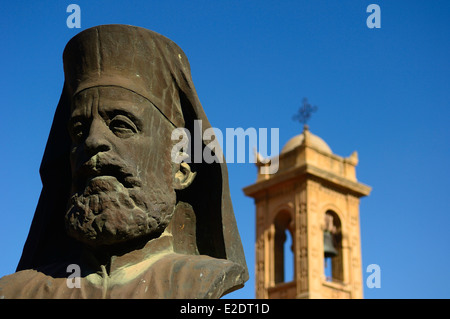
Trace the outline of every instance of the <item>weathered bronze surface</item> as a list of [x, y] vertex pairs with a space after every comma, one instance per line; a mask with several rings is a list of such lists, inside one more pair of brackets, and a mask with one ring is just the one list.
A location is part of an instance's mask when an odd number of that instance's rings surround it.
[[[184, 53], [174, 42], [154, 32], [139, 27], [120, 25], [104, 25], [84, 30], [68, 42], [63, 55], [65, 81], [62, 94], [55, 115], [40, 169], [43, 187], [27, 240], [16, 273], [0, 278], [0, 297], [7, 298], [218, 298], [242, 286], [249, 277], [230, 198], [226, 163], [207, 163], [192, 157], [190, 163], [176, 164], [171, 157], [173, 142], [170, 134], [176, 127], [192, 130], [195, 120], [201, 120], [203, 131], [211, 127], [198, 98], [191, 76], [189, 63]], [[79, 288], [68, 285], [68, 265], [78, 265], [81, 272]]]

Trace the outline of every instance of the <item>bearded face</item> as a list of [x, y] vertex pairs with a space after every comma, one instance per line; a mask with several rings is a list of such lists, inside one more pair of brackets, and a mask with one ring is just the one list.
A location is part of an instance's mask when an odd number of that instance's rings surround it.
[[172, 184], [174, 171], [170, 156], [171, 145], [170, 134], [173, 127], [150, 102], [137, 94], [119, 87], [95, 87], [80, 92], [73, 101], [71, 118], [69, 122], [69, 130], [72, 140], [71, 160], [72, 176], [72, 194], [65, 217], [67, 231], [69, 235], [91, 246], [111, 245], [146, 236], [158, 237], [170, 221], [176, 199], [175, 192]]

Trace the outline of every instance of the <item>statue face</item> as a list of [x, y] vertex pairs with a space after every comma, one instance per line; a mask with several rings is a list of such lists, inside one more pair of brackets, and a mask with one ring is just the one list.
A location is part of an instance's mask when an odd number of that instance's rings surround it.
[[159, 236], [170, 220], [176, 200], [173, 184], [174, 168], [172, 164], [170, 154], [172, 142], [170, 138], [173, 127], [156, 108], [153, 104], [139, 95], [120, 87], [106, 86], [87, 89], [77, 94], [72, 100], [72, 112], [68, 127], [72, 141], [71, 156], [72, 184], [72, 194], [65, 217], [66, 225], [69, 235], [91, 246], [111, 245], [146, 236]]

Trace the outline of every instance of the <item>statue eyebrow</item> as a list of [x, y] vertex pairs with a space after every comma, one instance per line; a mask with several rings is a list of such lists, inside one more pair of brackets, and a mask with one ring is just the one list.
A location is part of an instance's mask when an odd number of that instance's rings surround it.
[[74, 124], [75, 123], [79, 121], [84, 121], [88, 118], [86, 116], [80, 114], [71, 116], [70, 117], [68, 121], [68, 124], [69, 126]]
[[127, 88], [121, 87], [123, 88], [138, 95], [142, 98], [149, 102], [154, 108], [158, 110], [161, 115], [173, 126], [176, 128], [178, 127], [168, 118], [168, 117], [159, 107], [148, 98], [145, 96], [133, 90]]
[[[112, 109], [110, 110], [105, 110], [104, 111], [99, 113], [105, 113], [108, 119], [112, 119], [117, 115], [122, 115], [127, 117], [136, 124], [137, 128], [140, 130], [142, 129], [143, 125], [142, 121], [136, 116], [128, 111], [121, 109]], [[69, 127], [73, 125], [74, 123], [79, 122], [83, 122], [90, 121], [90, 119], [83, 114], [74, 114], [69, 118], [68, 125]]]

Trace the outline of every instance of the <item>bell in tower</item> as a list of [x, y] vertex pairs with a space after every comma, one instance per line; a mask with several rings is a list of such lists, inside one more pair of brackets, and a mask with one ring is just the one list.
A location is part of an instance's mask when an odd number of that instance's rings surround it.
[[334, 243], [333, 236], [336, 232], [336, 228], [333, 223], [333, 216], [329, 215], [330, 214], [325, 214], [325, 219], [324, 240], [324, 257], [327, 258], [332, 258], [337, 256], [338, 252], [335, 247]]
[[328, 231], [324, 231], [324, 257], [326, 258], [330, 257], [331, 258], [335, 257], [339, 254], [338, 253], [334, 246], [333, 241], [333, 235]]

